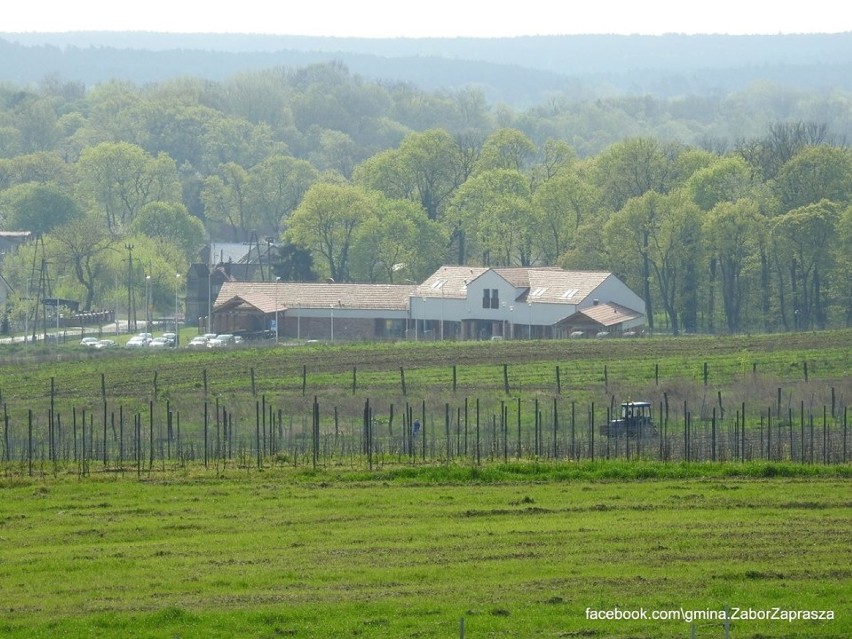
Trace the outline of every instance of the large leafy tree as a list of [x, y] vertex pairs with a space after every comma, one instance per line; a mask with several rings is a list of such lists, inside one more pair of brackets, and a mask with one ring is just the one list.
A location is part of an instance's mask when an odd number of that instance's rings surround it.
[[378, 197], [360, 187], [345, 183], [318, 182], [309, 189], [299, 206], [288, 220], [284, 239], [312, 251], [323, 258], [322, 266], [326, 275], [339, 282], [350, 281], [350, 252], [357, 228], [362, 222], [375, 216], [378, 203]]
[[592, 175], [604, 199], [604, 203], [612, 210], [620, 210], [629, 199], [640, 197], [651, 190], [663, 195], [669, 191], [676, 177], [675, 162], [682, 149], [675, 145], [665, 145], [652, 138], [632, 138], [613, 145], [595, 157], [592, 167]]
[[852, 250], [848, 250], [852, 245], [852, 204], [845, 207], [838, 218], [836, 240], [834, 244], [835, 258], [835, 270], [831, 288], [832, 294], [845, 326], [852, 327]]
[[385, 151], [372, 157], [357, 167], [354, 180], [370, 189], [380, 191], [388, 197], [396, 199], [407, 198], [417, 202], [432, 220], [439, 219], [453, 194], [463, 180], [462, 154], [458, 143], [444, 130], [435, 129], [420, 133], [412, 133], [405, 138], [399, 148]]
[[757, 286], [756, 276], [759, 270], [758, 258], [762, 250], [762, 238], [765, 221], [755, 201], [748, 199], [742, 199], [735, 202], [720, 201], [707, 215], [704, 221], [703, 232], [710, 257], [712, 274], [718, 269], [727, 331], [732, 333], [742, 331], [743, 311], [750, 290]]
[[52, 255], [52, 260], [59, 272], [70, 273], [84, 291], [82, 305], [83, 310], [91, 310], [99, 292], [99, 282], [103, 279], [109, 279], [105, 258], [106, 254], [117, 246], [117, 240], [106, 228], [97, 215], [89, 214], [72, 221], [52, 232], [45, 246]]
[[523, 173], [527, 172], [533, 165], [537, 151], [534, 143], [522, 132], [516, 129], [508, 128], [501, 128], [489, 135], [483, 145], [476, 168], [478, 172], [500, 169], [508, 169]]
[[804, 148], [781, 167], [775, 183], [775, 188], [782, 213], [794, 209], [816, 203], [824, 199], [840, 203], [849, 201], [852, 194], [852, 155], [848, 148], [839, 148], [824, 145]]
[[564, 170], [539, 186], [533, 195], [533, 211], [536, 221], [536, 241], [542, 260], [547, 264], [556, 264], [563, 254], [574, 247], [574, 237], [580, 226], [593, 215], [597, 208], [599, 195], [594, 187], [575, 173]]
[[[650, 301], [652, 292], [660, 302], [667, 316], [670, 330], [677, 336], [683, 328], [694, 331], [698, 301], [694, 297], [698, 289], [696, 274], [699, 260], [701, 219], [699, 210], [682, 192], [665, 196], [650, 190], [642, 196], [629, 200], [623, 209], [612, 215], [605, 228], [606, 242], [613, 262], [627, 273], [640, 273], [649, 315], [649, 326], [653, 329], [654, 324]], [[635, 281], [634, 275], [628, 280]]]
[[249, 204], [249, 174], [243, 167], [233, 161], [220, 166], [218, 172], [205, 180], [201, 192], [201, 198], [204, 204], [205, 217], [214, 234], [218, 225], [229, 227], [234, 241], [246, 241], [255, 222], [251, 215]]
[[5, 218], [5, 226], [6, 230], [29, 231], [35, 234], [46, 233], [81, 216], [82, 212], [74, 200], [54, 184], [27, 183], [19, 185], [0, 193], [0, 206]]
[[175, 162], [164, 153], [152, 158], [141, 147], [125, 142], [114, 143], [103, 143], [84, 149], [77, 164], [77, 170], [79, 178], [78, 191], [80, 198], [102, 214], [107, 227], [111, 230], [119, 230], [122, 226], [130, 223], [145, 204], [156, 201], [171, 202], [180, 202], [181, 192]]
[[361, 281], [394, 283], [421, 281], [439, 265], [441, 253], [447, 242], [446, 235], [439, 223], [429, 219], [417, 204], [408, 200], [391, 200], [381, 196], [373, 214], [359, 225], [354, 238], [352, 250], [352, 276]]
[[276, 234], [280, 232], [283, 220], [294, 211], [311, 185], [318, 180], [319, 174], [309, 162], [285, 155], [277, 154], [267, 158], [248, 170], [247, 196], [251, 219], [256, 220], [260, 228], [267, 232]]
[[181, 252], [186, 260], [193, 260], [204, 243], [205, 232], [203, 225], [199, 219], [190, 215], [182, 204], [173, 204], [157, 202], [147, 204], [142, 208], [130, 227], [130, 234], [139, 234], [153, 238], [157, 238], [175, 245]]
[[687, 180], [686, 187], [689, 191], [694, 202], [704, 211], [708, 211], [721, 202], [733, 202], [751, 194], [756, 185], [750, 168], [742, 158], [737, 156], [731, 156], [718, 159], [710, 165], [697, 171]]
[[785, 321], [791, 308], [793, 315], [793, 327], [798, 330], [827, 327], [826, 293], [828, 289], [826, 278], [832, 271], [834, 251], [832, 247], [836, 238], [836, 232], [841, 209], [838, 205], [827, 200], [796, 209], [774, 219], [771, 231], [775, 250], [777, 280], [780, 287], [786, 287], [789, 283], [790, 304], [784, 304], [781, 309]]
[[532, 265], [535, 260], [533, 238], [537, 231], [534, 219], [529, 180], [516, 169], [496, 169], [479, 173], [465, 182], [458, 190], [453, 200], [452, 208], [456, 211], [458, 223], [467, 238], [475, 242], [473, 248], [482, 252], [484, 262], [497, 266]]

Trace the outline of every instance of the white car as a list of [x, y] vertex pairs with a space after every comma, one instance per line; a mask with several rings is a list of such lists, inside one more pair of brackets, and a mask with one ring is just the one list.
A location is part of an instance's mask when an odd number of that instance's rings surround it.
[[202, 335], [203, 336], [197, 336], [192, 338], [189, 343], [187, 347], [193, 348], [197, 348], [206, 347], [208, 342], [208, 338]]
[[235, 336], [231, 334], [221, 334], [207, 342], [207, 348], [220, 348], [230, 346], [236, 343]]
[[94, 348], [99, 350], [104, 349], [112, 348], [116, 346], [116, 342], [111, 339], [104, 339], [98, 340], [94, 347]]
[[95, 347], [98, 342], [98, 338], [92, 337], [83, 337], [80, 342], [80, 346], [91, 347]]
[[126, 348], [132, 348], [147, 347], [151, 341], [149, 339], [140, 335], [138, 335], [131, 338], [126, 344]]

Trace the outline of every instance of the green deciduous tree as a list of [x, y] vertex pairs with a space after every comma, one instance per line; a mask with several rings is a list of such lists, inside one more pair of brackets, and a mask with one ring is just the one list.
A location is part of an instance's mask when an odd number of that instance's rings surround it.
[[319, 176], [315, 168], [307, 161], [284, 155], [277, 154], [267, 158], [248, 170], [247, 196], [251, 219], [257, 221], [260, 230], [278, 235], [282, 227], [282, 221], [298, 206], [306, 192]]
[[577, 174], [569, 171], [563, 171], [540, 185], [533, 195], [533, 214], [536, 220], [536, 244], [543, 263], [555, 265], [565, 252], [572, 249], [575, 234], [582, 223], [595, 212], [599, 198], [597, 190]]
[[[682, 329], [694, 330], [696, 326], [697, 300], [695, 296], [698, 290], [697, 265], [700, 261], [700, 237], [701, 219], [698, 207], [681, 192], [667, 196], [649, 190], [644, 196], [629, 200], [623, 209], [612, 215], [605, 228], [605, 236], [611, 259], [626, 273], [641, 274], [646, 304], [649, 308], [649, 326], [653, 329], [651, 315], [651, 294], [656, 294], [666, 314], [672, 334], [678, 335]], [[635, 283], [635, 275], [626, 278]]]
[[34, 234], [46, 233], [83, 215], [76, 202], [54, 184], [27, 183], [19, 185], [0, 193], [0, 207], [5, 217], [5, 229], [15, 231], [30, 231]]
[[704, 211], [708, 211], [721, 202], [733, 202], [750, 195], [756, 186], [751, 170], [745, 161], [737, 155], [718, 159], [710, 165], [695, 172], [687, 181], [686, 187], [689, 191], [694, 202]]
[[130, 234], [139, 234], [169, 242], [179, 248], [186, 261], [194, 260], [204, 243], [205, 234], [204, 227], [200, 220], [190, 215], [182, 204], [174, 204], [159, 202], [155, 202], [144, 205], [129, 228]]
[[850, 201], [852, 194], [852, 155], [848, 149], [824, 146], [806, 147], [797, 153], [781, 167], [776, 180], [775, 189], [782, 213], [797, 208], [825, 200], [842, 203]]
[[678, 173], [675, 169], [675, 162], [682, 148], [676, 145], [664, 145], [652, 138], [633, 138], [613, 145], [594, 158], [592, 165], [592, 176], [602, 195], [604, 204], [611, 210], [620, 210], [630, 198], [640, 197], [651, 190], [664, 195], [669, 191]]
[[201, 198], [204, 204], [205, 217], [214, 235], [216, 234], [216, 225], [224, 225], [230, 228], [234, 242], [247, 240], [255, 221], [251, 218], [249, 204], [248, 172], [239, 163], [229, 162], [220, 166], [217, 174], [208, 177], [204, 182], [201, 193]]
[[707, 215], [704, 221], [703, 231], [713, 271], [718, 267], [727, 330], [732, 333], [741, 331], [744, 307], [750, 290], [755, 290], [758, 285], [759, 261], [765, 220], [760, 213], [757, 203], [749, 199], [742, 199], [735, 202], [721, 201]]
[[405, 198], [417, 202], [432, 220], [439, 219], [453, 194], [463, 180], [463, 171], [461, 151], [456, 141], [444, 130], [435, 129], [420, 133], [413, 133], [406, 136], [399, 148], [385, 151], [372, 157], [357, 167], [354, 180], [370, 189], [379, 191], [393, 199]]
[[527, 172], [533, 164], [537, 151], [534, 143], [523, 133], [517, 129], [507, 128], [501, 128], [489, 135], [484, 142], [477, 164], [476, 171], [481, 172], [499, 169], [508, 169], [523, 173]]
[[152, 158], [140, 147], [124, 142], [114, 143], [102, 143], [84, 150], [76, 166], [79, 178], [78, 192], [81, 199], [100, 212], [109, 230], [119, 230], [122, 225], [129, 224], [144, 205], [150, 202], [180, 202], [181, 190], [174, 161], [164, 153]]
[[529, 180], [516, 169], [496, 169], [479, 173], [465, 182], [455, 194], [452, 205], [459, 227], [468, 239], [475, 242], [474, 247], [468, 246], [468, 252], [472, 249], [481, 251], [484, 258], [482, 262], [496, 266], [527, 266], [533, 264], [535, 259], [533, 238], [537, 231], [533, 215]]
[[311, 250], [323, 259], [322, 267], [326, 274], [334, 280], [340, 282], [350, 281], [350, 253], [356, 230], [361, 223], [374, 216], [378, 205], [377, 196], [359, 187], [348, 184], [318, 182], [309, 189], [299, 206], [288, 220], [285, 233], [285, 240]]
[[777, 280], [779, 287], [786, 287], [789, 283], [790, 305], [782, 304], [781, 311], [785, 318], [791, 309], [793, 316], [792, 326], [797, 330], [827, 327], [826, 293], [828, 289], [826, 278], [832, 271], [834, 253], [832, 246], [836, 238], [836, 232], [841, 209], [838, 205], [827, 200], [796, 209], [774, 219], [771, 231], [773, 240]]
[[96, 214], [87, 214], [64, 225], [51, 233], [46, 243], [46, 252], [52, 253], [52, 260], [60, 272], [71, 273], [84, 291], [82, 306], [83, 310], [91, 310], [98, 294], [100, 280], [109, 280], [107, 264], [105, 258], [106, 254], [115, 247], [118, 241], [108, 230]]
[[380, 196], [373, 214], [359, 225], [353, 242], [352, 253], [352, 276], [361, 281], [394, 283], [420, 281], [440, 265], [447, 242], [446, 234], [438, 222], [429, 219], [419, 205], [408, 200], [391, 200]]

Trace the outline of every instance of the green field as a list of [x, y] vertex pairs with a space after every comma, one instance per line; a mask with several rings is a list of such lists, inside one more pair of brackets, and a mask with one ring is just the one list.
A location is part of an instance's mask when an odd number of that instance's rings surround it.
[[[0, 637], [21, 637], [420, 637], [497, 637], [622, 637], [844, 638], [852, 636], [852, 469], [847, 404], [852, 392], [852, 331], [776, 336], [601, 341], [285, 346], [217, 352], [90, 352], [76, 347], [0, 351], [0, 392], [3, 410], [0, 470]], [[660, 436], [640, 443], [593, 437], [609, 406], [629, 398], [646, 398], [659, 408]], [[670, 618], [638, 620], [589, 618], [589, 613], [615, 614], [616, 609]], [[416, 416], [425, 425], [413, 451], [402, 434]], [[724, 610], [744, 618], [722, 620]], [[814, 612], [833, 619], [803, 619]]]
[[[787, 477], [724, 477], [724, 467], [675, 467], [665, 479], [614, 481], [599, 478], [620, 471], [618, 467], [555, 465], [536, 468], [404, 468], [373, 473], [339, 471], [243, 470], [212, 478], [209, 474], [155, 473], [141, 480], [99, 474], [80, 481], [70, 474], [43, 480], [9, 478], [0, 483], [0, 634], [4, 637], [457, 637], [464, 618], [465, 637], [690, 637], [723, 637], [722, 620], [612, 621], [587, 619], [586, 610], [705, 611], [825, 611], [835, 619], [790, 621], [750, 619], [730, 621], [730, 637], [849, 637], [852, 633], [852, 496], [845, 471], [821, 467]], [[791, 470], [755, 468], [757, 475]]]
[[[851, 454], [847, 405], [852, 394], [852, 330], [778, 335], [601, 340], [285, 345], [223, 351], [95, 352], [73, 345], [53, 349], [16, 346], [0, 352], [0, 396], [3, 412], [0, 460], [32, 462], [30, 472], [49, 472], [46, 462], [97, 462], [111, 468], [217, 459], [226, 465], [256, 457], [258, 465], [278, 463], [333, 465], [346, 458], [357, 464], [367, 448], [384, 461], [399, 462], [414, 452], [405, 437], [416, 418], [425, 426], [416, 457], [429, 462], [475, 457], [483, 460], [549, 458], [582, 460], [643, 457], [660, 460], [795, 461], [802, 463], [847, 463]], [[650, 400], [661, 437], [649, 443], [596, 441], [594, 434], [624, 400]], [[365, 408], [369, 401], [371, 432], [365, 432]], [[312, 422], [314, 409], [319, 423], [315, 436]]]

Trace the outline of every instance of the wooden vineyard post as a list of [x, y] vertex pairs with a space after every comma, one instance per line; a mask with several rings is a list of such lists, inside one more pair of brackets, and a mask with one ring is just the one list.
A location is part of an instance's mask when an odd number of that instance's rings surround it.
[[575, 424], [576, 412], [576, 401], [572, 399], [571, 408], [571, 454], [572, 460], [577, 460], [576, 451]]
[[[257, 468], [261, 470], [262, 464], [262, 457], [260, 427], [261, 418], [260, 413], [261, 409], [260, 402], [256, 401], [256, 431], [255, 435], [256, 459]], [[205, 459], [206, 457], [206, 451], [205, 453]]]
[[476, 441], [476, 451], [475, 457], [476, 461], [476, 465], [479, 466], [481, 461], [480, 454], [480, 405], [478, 396], [476, 400], [475, 413], [475, 419]]
[[558, 406], [557, 399], [553, 397], [553, 458], [554, 460], [558, 458], [558, 426], [559, 422], [558, 411]]
[[590, 422], [590, 458], [592, 462], [594, 462], [595, 456], [595, 430], [594, 426], [595, 420], [594, 418], [595, 414], [595, 407], [593, 401], [591, 405]]
[[450, 406], [447, 401], [445, 404], [445, 426], [446, 448], [446, 455], [447, 463], [449, 463], [451, 456], [451, 434], [450, 430], [451, 426], [450, 413]]
[[519, 397], [516, 399], [517, 405], [516, 411], [517, 415], [517, 458], [520, 459], [522, 455], [522, 437], [521, 402], [521, 398]]
[[28, 409], [28, 451], [27, 455], [28, 463], [28, 475], [31, 476], [33, 475], [33, 436], [32, 409]]
[[317, 396], [314, 397], [312, 416], [312, 459], [313, 469], [316, 469], [319, 452], [320, 428], [320, 409]]
[[154, 430], [153, 425], [154, 419], [153, 402], [152, 399], [149, 403], [149, 445], [150, 449], [149, 454], [149, 471], [152, 469], [155, 455], [154, 438]]
[[106, 467], [108, 463], [107, 444], [107, 421], [108, 405], [105, 400], [103, 403], [103, 445], [102, 458], [104, 467]]
[[[4, 453], [5, 461], [9, 462], [11, 457], [10, 453], [9, 434], [9, 420], [7, 404], [4, 401], [3, 405], [4, 421]], [[844, 456], [845, 459], [845, 453]]]
[[406, 384], [404, 367], [400, 367], [401, 388], [403, 396], [407, 396], [407, 391]]
[[206, 400], [204, 403], [203, 419], [204, 455], [204, 463], [206, 469], [208, 465], [208, 434], [209, 422], [208, 403]]

